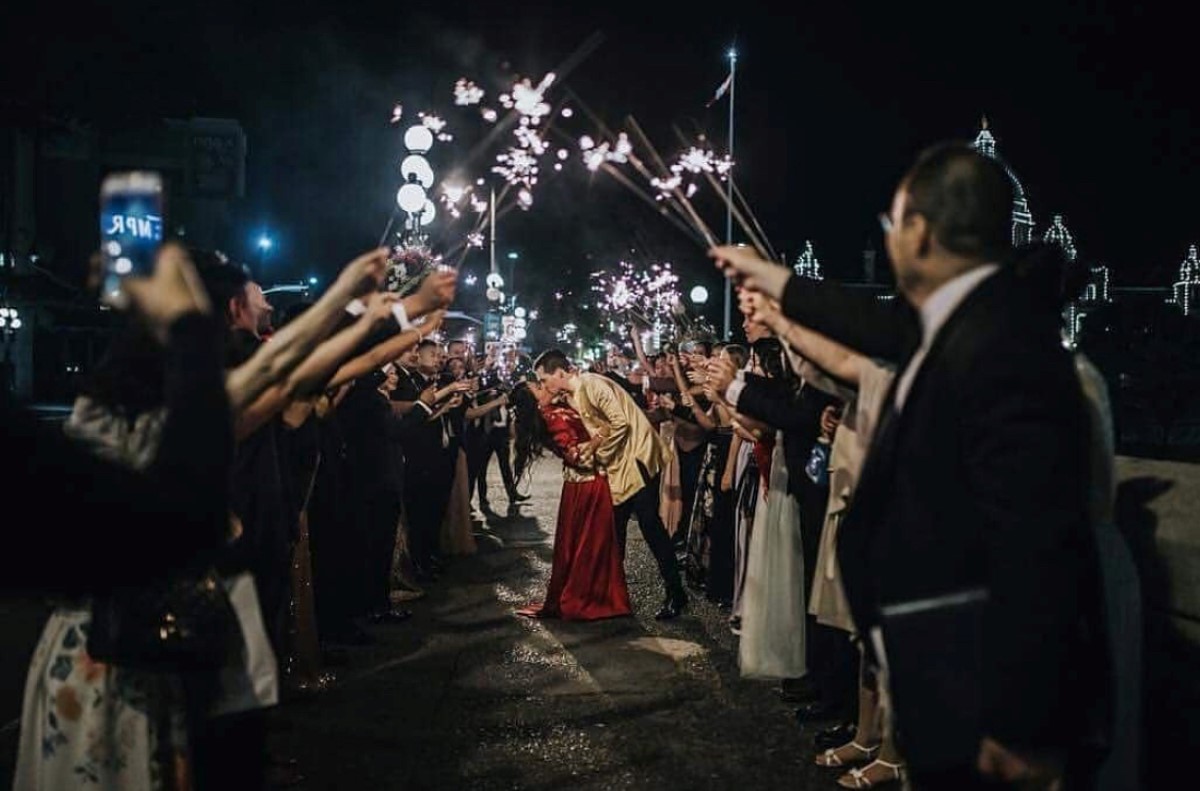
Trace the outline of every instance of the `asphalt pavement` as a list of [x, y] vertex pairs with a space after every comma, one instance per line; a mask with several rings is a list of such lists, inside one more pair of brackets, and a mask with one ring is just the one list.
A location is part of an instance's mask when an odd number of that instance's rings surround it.
[[[272, 715], [272, 748], [297, 759], [305, 789], [832, 789], [836, 773], [813, 766], [813, 745], [771, 683], [739, 678], [735, 642], [722, 611], [693, 593], [690, 607], [680, 620], [661, 624], [652, 617], [664, 598], [657, 568], [635, 525], [630, 526], [626, 568], [635, 616], [588, 623], [525, 619], [513, 611], [541, 599], [548, 579], [561, 476], [557, 463], [546, 459], [523, 486], [533, 498], [517, 509], [477, 525], [478, 554], [456, 559], [424, 599], [407, 605], [415, 615], [399, 625], [369, 627], [376, 644], [347, 649], [335, 683], [326, 691], [282, 704]], [[42, 611], [40, 602], [0, 603], [6, 637], [0, 676], [0, 776], [9, 781], [20, 689]], [[492, 506], [508, 505], [493, 469]]]

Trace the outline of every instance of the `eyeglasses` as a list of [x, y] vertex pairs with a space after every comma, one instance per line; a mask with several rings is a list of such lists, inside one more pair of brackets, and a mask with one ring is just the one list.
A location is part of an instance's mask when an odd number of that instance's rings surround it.
[[890, 234], [892, 232], [894, 225], [890, 217], [887, 213], [882, 212], [878, 214], [878, 220], [885, 236]]

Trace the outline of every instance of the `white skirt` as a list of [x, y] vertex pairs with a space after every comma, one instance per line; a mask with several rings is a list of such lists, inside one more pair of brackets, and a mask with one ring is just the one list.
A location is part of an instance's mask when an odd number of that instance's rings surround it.
[[772, 455], [769, 491], [764, 506], [761, 500], [755, 515], [742, 602], [742, 620], [739, 650], [739, 664], [742, 677], [769, 679], [799, 678], [807, 672], [805, 657], [805, 620], [804, 565], [799, 503], [787, 492], [788, 472], [784, 457], [782, 436], [778, 436]]

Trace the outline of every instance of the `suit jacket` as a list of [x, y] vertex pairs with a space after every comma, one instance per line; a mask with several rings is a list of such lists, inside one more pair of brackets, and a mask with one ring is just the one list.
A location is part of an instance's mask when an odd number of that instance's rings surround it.
[[[833, 397], [806, 384], [797, 388], [787, 382], [747, 373], [743, 377], [746, 384], [738, 398], [737, 408], [739, 412], [760, 420], [784, 432], [784, 452], [789, 473], [788, 490], [804, 505], [809, 525], [819, 525], [823, 520], [827, 490], [812, 483], [804, 471], [814, 444], [820, 432], [820, 417], [825, 407], [837, 403]], [[820, 512], [815, 518], [813, 512]]]
[[619, 504], [629, 499], [646, 485], [638, 464], [642, 465], [651, 478], [656, 477], [671, 458], [671, 451], [666, 447], [642, 410], [623, 388], [605, 376], [583, 372], [578, 376], [579, 385], [572, 397], [573, 405], [582, 418], [585, 426], [593, 436], [602, 429], [608, 429], [608, 436], [596, 450], [596, 458], [606, 469], [614, 504]]
[[[445, 415], [436, 420], [428, 420], [429, 412], [420, 405], [415, 405], [412, 410], [425, 419], [413, 418], [417, 424], [409, 423], [403, 439], [407, 459], [406, 472], [420, 472], [425, 464], [439, 464], [441, 457], [449, 454], [449, 432], [448, 419]], [[433, 378], [427, 378], [418, 371], [412, 370], [400, 375], [398, 385], [392, 396], [393, 401], [418, 401], [422, 390], [435, 382]], [[448, 442], [443, 442], [444, 436]]]
[[[861, 631], [878, 622], [878, 606], [983, 586], [990, 596], [984, 615], [983, 717], [986, 733], [1012, 746], [1073, 747], [1083, 703], [1105, 694], [1098, 667], [1095, 546], [1088, 522], [1088, 429], [1082, 396], [1069, 354], [1061, 346], [1057, 315], [1037, 305], [1009, 268], [1003, 268], [972, 291], [942, 326], [915, 377], [901, 413], [895, 413], [893, 382], [849, 512], [839, 532], [839, 558], [848, 599]], [[824, 283], [792, 277], [783, 299], [785, 315], [866, 354], [898, 363], [898, 382], [919, 341], [920, 328], [910, 307], [864, 299]], [[937, 661], [937, 646], [928, 646], [931, 661]]]

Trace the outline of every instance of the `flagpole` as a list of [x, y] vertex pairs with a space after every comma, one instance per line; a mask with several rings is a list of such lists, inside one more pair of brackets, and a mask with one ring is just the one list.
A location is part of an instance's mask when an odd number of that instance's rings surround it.
[[[734, 162], [734, 108], [737, 54], [735, 49], [731, 48], [728, 53], [730, 61], [729, 107], [728, 124], [728, 153], [730, 160]], [[732, 194], [733, 188], [734, 167], [730, 171], [727, 181], [727, 192], [726, 245], [732, 244], [733, 219], [732, 214], [733, 198]], [[726, 278], [724, 296], [724, 338], [727, 342], [731, 337], [732, 284], [730, 280]]]

